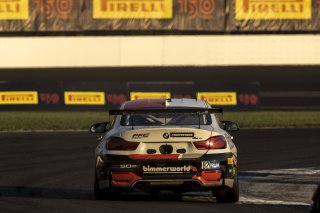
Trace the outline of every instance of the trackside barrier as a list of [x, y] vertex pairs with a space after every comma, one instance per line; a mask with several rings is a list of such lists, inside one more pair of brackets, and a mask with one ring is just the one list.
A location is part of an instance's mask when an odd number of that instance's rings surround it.
[[309, 32], [319, 32], [320, 28], [320, 0], [243, 0], [149, 0], [147, 1], [135, 0], [22, 0], [2, 0], [0, 3], [0, 33], [9, 33], [15, 32], [19, 34], [32, 33], [46, 33], [73, 32], [77, 33], [92, 32], [98, 33], [115, 32], [122, 34], [128, 34], [136, 32], [165, 31], [171, 33], [175, 31], [185, 31], [219, 33], [242, 32]]
[[141, 83], [137, 82], [61, 82], [35, 83], [8, 82], [0, 84], [0, 110], [24, 110], [22, 111], [35, 110], [71, 111], [76, 110], [102, 110], [118, 108], [124, 102], [128, 100], [168, 98], [196, 98], [202, 100], [207, 100], [210, 105], [222, 107], [226, 110], [259, 110], [260, 104], [260, 85], [257, 83], [235, 84], [198, 84], [191, 82], [163, 82], [159, 83], [153, 82], [145, 82]]

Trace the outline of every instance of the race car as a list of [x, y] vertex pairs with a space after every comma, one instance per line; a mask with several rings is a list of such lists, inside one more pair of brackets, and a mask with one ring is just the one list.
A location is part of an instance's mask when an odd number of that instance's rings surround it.
[[111, 122], [96, 123], [89, 128], [92, 133], [104, 133], [100, 138], [95, 153], [94, 193], [96, 199], [107, 199], [124, 192], [132, 192], [136, 191], [152, 193], [156, 193], [169, 190], [177, 194], [192, 191], [211, 191], [218, 202], [238, 202], [239, 196], [237, 157], [237, 149], [229, 132], [240, 130], [238, 125], [230, 121], [219, 121], [218, 114], [223, 112], [221, 108], [212, 108], [205, 100], [185, 99], [149, 99], [143, 100], [128, 101], [122, 104], [119, 110], [109, 110], [109, 114], [114, 116]]

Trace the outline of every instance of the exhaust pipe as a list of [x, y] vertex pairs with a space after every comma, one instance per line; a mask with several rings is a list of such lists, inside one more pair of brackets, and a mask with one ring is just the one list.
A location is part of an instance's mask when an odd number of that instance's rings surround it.
[[149, 193], [151, 190], [151, 185], [147, 183], [145, 184], [143, 190], [144, 188], [144, 191]]
[[197, 182], [193, 182], [191, 186], [192, 190], [201, 190], [202, 188], [202, 186]]
[[137, 183], [137, 185], [135, 185], [134, 189], [139, 192], [150, 192], [151, 190], [151, 185], [148, 183]]
[[134, 188], [135, 190], [140, 192], [144, 191], [144, 187], [142, 183], [138, 183]]

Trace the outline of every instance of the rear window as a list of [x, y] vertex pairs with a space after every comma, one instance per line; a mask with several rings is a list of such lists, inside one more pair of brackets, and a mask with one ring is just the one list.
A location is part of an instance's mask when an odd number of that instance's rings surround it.
[[194, 125], [206, 125], [210, 125], [212, 122], [210, 114], [206, 113], [201, 114], [199, 115], [196, 113], [159, 113], [157, 114], [136, 114], [132, 116], [128, 114], [124, 115], [121, 116], [121, 119], [120, 124], [123, 126], [173, 126]]

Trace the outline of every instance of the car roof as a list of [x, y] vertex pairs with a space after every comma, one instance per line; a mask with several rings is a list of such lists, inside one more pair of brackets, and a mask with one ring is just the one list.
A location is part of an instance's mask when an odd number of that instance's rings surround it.
[[128, 101], [123, 104], [122, 103], [121, 109], [157, 109], [176, 108], [211, 108], [209, 104], [205, 101], [204, 100], [188, 99], [144, 99], [142, 100], [138, 100]]

